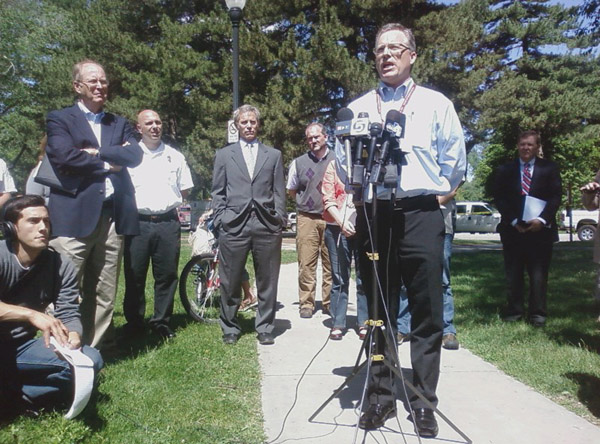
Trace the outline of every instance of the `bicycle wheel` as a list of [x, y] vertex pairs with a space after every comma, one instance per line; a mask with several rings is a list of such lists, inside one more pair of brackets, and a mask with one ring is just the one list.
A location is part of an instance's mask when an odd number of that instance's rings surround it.
[[214, 254], [207, 253], [192, 257], [185, 266], [182, 272], [179, 285], [179, 292], [182, 303], [186, 311], [194, 320], [202, 322], [215, 322], [219, 319], [220, 309], [220, 298], [218, 268], [218, 264], [214, 259]]

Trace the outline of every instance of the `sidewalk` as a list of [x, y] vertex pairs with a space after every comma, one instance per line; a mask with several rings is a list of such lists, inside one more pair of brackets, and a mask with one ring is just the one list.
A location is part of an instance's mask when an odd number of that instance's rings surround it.
[[[297, 264], [282, 265], [279, 281], [279, 307], [276, 324], [276, 342], [274, 346], [259, 346], [259, 356], [262, 373], [262, 402], [268, 443], [300, 443], [347, 444], [354, 443], [419, 443], [418, 439], [401, 401], [398, 402], [398, 420], [390, 419], [381, 430], [367, 433], [357, 427], [360, 400], [364, 382], [364, 370], [309, 423], [308, 419], [345, 379], [353, 369], [361, 344], [355, 331], [349, 329], [342, 341], [327, 341], [330, 326], [329, 317], [316, 310], [312, 319], [300, 319], [298, 313]], [[442, 350], [442, 363], [438, 394], [440, 401], [438, 409], [475, 443], [504, 444], [581, 444], [600, 443], [600, 428], [573, 414], [508, 376], [462, 347], [457, 351]], [[425, 443], [463, 443], [468, 442], [437, 415], [440, 431], [436, 439], [421, 439]], [[404, 344], [400, 346], [400, 362], [405, 374], [410, 374], [409, 344]], [[348, 325], [352, 326], [356, 319], [355, 291], [351, 288]], [[316, 297], [320, 301], [320, 290]]]

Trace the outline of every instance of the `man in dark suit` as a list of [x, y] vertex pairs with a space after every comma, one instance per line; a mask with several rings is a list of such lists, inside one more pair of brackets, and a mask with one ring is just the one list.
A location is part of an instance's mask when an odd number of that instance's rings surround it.
[[546, 298], [548, 273], [552, 254], [553, 243], [559, 239], [555, 218], [561, 199], [561, 181], [558, 168], [554, 162], [538, 157], [541, 144], [539, 134], [534, 131], [526, 131], [520, 134], [517, 145], [519, 158], [498, 168], [495, 182], [494, 199], [502, 218], [498, 228], [503, 246], [505, 269], [508, 288], [507, 296], [508, 302], [503, 318], [507, 322], [519, 321], [524, 316], [524, 269], [528, 271], [530, 292], [529, 296], [528, 319], [534, 327], [543, 327], [547, 317]]
[[242, 331], [236, 317], [241, 301], [242, 276], [248, 252], [252, 250], [258, 297], [258, 308], [255, 323], [259, 343], [265, 345], [274, 343], [273, 331], [276, 307], [277, 289], [281, 256], [282, 228], [286, 222], [284, 173], [281, 152], [257, 141], [260, 124], [260, 114], [258, 109], [249, 105], [243, 105], [235, 111], [233, 117], [240, 136], [240, 141], [217, 151], [214, 164], [212, 192], [215, 227], [218, 231], [221, 287], [221, 312], [220, 321], [223, 332], [223, 343], [235, 345]]
[[94, 61], [84, 60], [73, 66], [73, 87], [78, 96], [76, 104], [68, 108], [51, 112], [47, 115], [48, 156], [60, 180], [76, 190], [75, 195], [56, 189], [51, 189], [49, 206], [54, 238], [51, 243], [55, 249], [67, 255], [75, 264], [78, 270], [78, 277], [82, 290], [81, 311], [84, 343], [97, 347], [112, 340], [112, 319], [122, 252], [122, 236], [140, 234], [134, 189], [126, 167], [135, 167], [141, 162], [142, 152], [136, 140], [134, 131], [125, 118], [101, 111], [107, 99], [108, 83], [103, 67]]

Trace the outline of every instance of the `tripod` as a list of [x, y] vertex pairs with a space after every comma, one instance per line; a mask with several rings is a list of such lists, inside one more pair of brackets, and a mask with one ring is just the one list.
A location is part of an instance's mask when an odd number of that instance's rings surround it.
[[[371, 251], [367, 254], [373, 266], [373, 277], [371, 281], [372, 294], [371, 303], [371, 316], [368, 322], [368, 331], [361, 347], [355, 364], [351, 373], [333, 393], [309, 418], [309, 423], [336, 397], [341, 393], [366, 365], [368, 375], [373, 362], [379, 362], [402, 381], [422, 402], [434, 411], [469, 444], [473, 442], [440, 411], [411, 383], [404, 378], [399, 362], [396, 342], [392, 333], [394, 329], [388, 328], [385, 332], [385, 322], [380, 319], [378, 297], [384, 297], [383, 291], [379, 290], [378, 268], [379, 252], [377, 245], [378, 234], [377, 211], [377, 202], [376, 193], [371, 193], [373, 197], [371, 207]], [[366, 359], [361, 363], [363, 351]], [[377, 354], [369, 353], [374, 348]], [[380, 354], [386, 348], [388, 353]], [[389, 323], [389, 316], [386, 316]]]

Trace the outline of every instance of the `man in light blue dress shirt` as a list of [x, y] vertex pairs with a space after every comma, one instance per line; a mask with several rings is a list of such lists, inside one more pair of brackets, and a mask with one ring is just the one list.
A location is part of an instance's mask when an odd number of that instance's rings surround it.
[[[444, 223], [437, 198], [457, 187], [465, 173], [466, 159], [463, 131], [452, 103], [440, 93], [416, 84], [409, 74], [417, 57], [415, 40], [411, 30], [393, 22], [382, 27], [376, 36], [375, 61], [380, 81], [379, 87], [354, 100], [349, 106], [355, 116], [366, 111], [371, 122], [385, 122], [388, 111], [397, 110], [406, 116], [404, 137], [399, 140], [399, 147], [405, 153], [399, 165], [394, 165], [400, 172], [395, 189], [377, 186], [378, 214], [378, 275], [383, 293], [373, 294], [373, 263], [370, 259], [372, 249], [369, 232], [372, 224], [372, 197], [366, 192], [364, 211], [359, 211], [357, 225], [360, 249], [359, 263], [364, 288], [370, 301], [369, 308], [372, 320], [373, 298], [377, 299], [379, 318], [384, 320], [388, 345], [395, 346], [396, 322], [400, 286], [403, 282], [407, 289], [412, 322], [411, 356], [414, 386], [429, 403], [424, 402], [417, 394], [409, 393], [409, 401], [416, 430], [421, 437], [435, 437], [439, 431], [432, 407], [437, 405], [436, 388], [438, 382], [443, 323], [442, 282]], [[387, 419], [396, 416], [396, 400], [392, 372], [380, 361], [375, 361], [369, 374], [367, 406], [359, 422], [361, 428], [368, 430], [380, 428]], [[392, 348], [384, 348], [384, 332], [378, 327], [375, 332], [377, 354], [383, 354], [388, 362], [393, 362]], [[346, 161], [343, 148], [339, 142], [336, 146], [336, 157], [341, 178], [345, 177], [344, 165]]]

